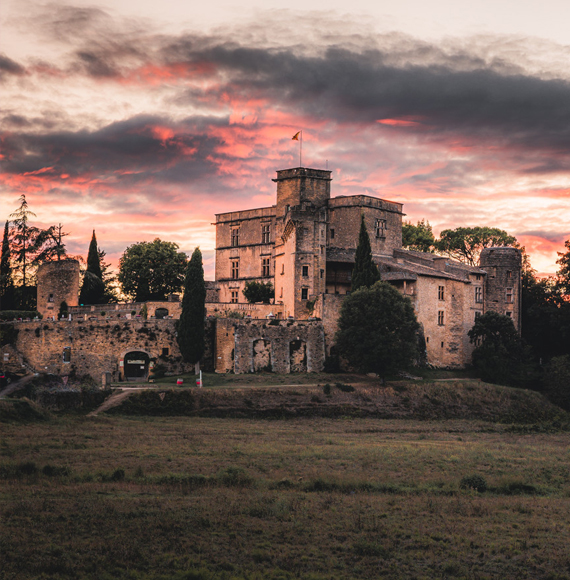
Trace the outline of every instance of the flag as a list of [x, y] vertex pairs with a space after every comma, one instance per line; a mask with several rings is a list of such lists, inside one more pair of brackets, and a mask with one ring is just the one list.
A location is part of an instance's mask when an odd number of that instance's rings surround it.
[[292, 138], [292, 140], [297, 140], [297, 141], [299, 140], [299, 136], [301, 132], [302, 131], [297, 132]]

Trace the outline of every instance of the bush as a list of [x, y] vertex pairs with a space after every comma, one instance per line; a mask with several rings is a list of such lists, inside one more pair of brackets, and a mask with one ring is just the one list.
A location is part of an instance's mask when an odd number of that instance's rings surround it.
[[231, 466], [223, 470], [219, 471], [216, 477], [221, 484], [230, 487], [250, 487], [254, 482], [254, 478], [249, 475], [243, 468]]
[[125, 478], [125, 473], [124, 469], [120, 468], [115, 470], [111, 476], [111, 481], [115, 481], [115, 482], [119, 481], [123, 481]]
[[476, 474], [475, 475], [465, 476], [461, 479], [460, 485], [460, 489], [467, 490], [473, 490], [481, 493], [487, 491], [487, 483], [484, 477]]
[[570, 412], [570, 356], [553, 357], [546, 366], [544, 371], [543, 380], [543, 390], [546, 396], [555, 404]]
[[71, 472], [68, 466], [63, 466], [59, 467], [48, 464], [43, 467], [42, 471], [43, 475], [50, 477], [63, 476], [69, 476]]

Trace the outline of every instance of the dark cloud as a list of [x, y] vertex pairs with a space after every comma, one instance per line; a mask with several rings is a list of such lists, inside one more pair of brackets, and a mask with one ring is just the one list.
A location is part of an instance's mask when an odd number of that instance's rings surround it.
[[0, 54], [0, 80], [2, 80], [9, 75], [23, 75], [26, 73], [26, 69], [21, 65], [3, 54]]
[[518, 233], [519, 236], [530, 236], [547, 240], [553, 243], [563, 245], [566, 239], [568, 239], [569, 232], [557, 232], [541, 230], [532, 230], [530, 231], [523, 231]]
[[[66, 174], [72, 178], [78, 176], [86, 178], [112, 179], [116, 185], [128, 186], [138, 182], [154, 181], [180, 183], [215, 173], [215, 169], [210, 159], [220, 140], [207, 136], [202, 129], [206, 123], [203, 118], [189, 119], [179, 126], [164, 118], [147, 116], [138, 116], [126, 121], [114, 123], [96, 131], [9, 134], [4, 137], [3, 144], [5, 158], [2, 162], [2, 169], [5, 174], [47, 176]], [[224, 122], [212, 118], [210, 125]]]

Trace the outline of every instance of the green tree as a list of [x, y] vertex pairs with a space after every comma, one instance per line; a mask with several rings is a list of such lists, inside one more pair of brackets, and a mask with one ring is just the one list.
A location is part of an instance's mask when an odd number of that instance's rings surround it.
[[557, 272], [557, 284], [559, 288], [564, 295], [570, 295], [570, 240], [566, 240], [565, 244], [566, 252], [558, 252], [559, 259], [556, 261], [561, 266]]
[[364, 216], [361, 216], [361, 224], [359, 236], [359, 242], [356, 250], [355, 259], [355, 263], [352, 274], [352, 292], [362, 287], [370, 287], [376, 282], [380, 280], [380, 275], [377, 267], [372, 260], [371, 244], [364, 220]]
[[203, 355], [205, 346], [205, 326], [205, 303], [206, 293], [202, 260], [200, 249], [196, 248], [193, 253], [187, 267], [185, 276], [181, 315], [178, 323], [177, 340], [183, 359], [187, 362], [197, 365]]
[[402, 244], [405, 249], [421, 252], [425, 252], [434, 253], [435, 239], [430, 223], [422, 219], [423, 220], [417, 222], [417, 225], [414, 225], [410, 222], [404, 222], [402, 226]]
[[564, 409], [570, 412], [570, 356], [566, 355], [552, 358], [545, 367], [543, 378], [543, 391], [550, 400]]
[[249, 303], [263, 302], [264, 303], [269, 304], [271, 299], [274, 298], [274, 288], [270, 281], [266, 283], [253, 281], [251, 282], [246, 282], [243, 294], [246, 299]]
[[168, 294], [180, 291], [183, 285], [187, 259], [186, 255], [178, 250], [178, 244], [163, 241], [157, 238], [152, 242], [141, 242], [128, 247], [120, 258], [118, 279], [124, 293], [138, 302], [153, 300], [165, 300]]
[[445, 230], [441, 232], [440, 239], [436, 242], [435, 247], [438, 252], [473, 266], [478, 265], [481, 251], [483, 248], [495, 246], [511, 246], [518, 247], [517, 241], [515, 237], [511, 236], [506, 232], [497, 228], [481, 227], [460, 227], [453, 230]]
[[14, 283], [12, 274], [11, 259], [9, 236], [9, 222], [6, 220], [1, 250], [0, 267], [0, 310], [11, 310], [15, 308], [14, 299]]
[[383, 377], [393, 372], [409, 367], [417, 355], [417, 347], [419, 326], [411, 302], [388, 283], [378, 281], [371, 287], [362, 287], [345, 298], [342, 304], [336, 341], [336, 348], [339, 356], [347, 361], [349, 365], [361, 372], [373, 372]]
[[79, 303], [83, 305], [90, 304], [99, 304], [107, 302], [104, 299], [105, 289], [100, 261], [100, 256], [96, 239], [95, 230], [93, 230], [92, 238], [90, 243], [87, 260], [87, 266], [79, 296]]
[[66, 249], [62, 239], [70, 234], [62, 232], [63, 227], [61, 223], [56, 226], [51, 226], [45, 230], [38, 230], [38, 235], [36, 241], [36, 252], [34, 258], [34, 264], [39, 264], [45, 261], [52, 261], [56, 259], [59, 261], [67, 255]]
[[493, 311], [489, 311], [477, 318], [475, 324], [468, 334], [471, 342], [477, 345], [473, 352], [473, 365], [483, 381], [514, 386], [522, 386], [526, 369], [524, 362], [525, 352], [519, 335], [511, 318]]

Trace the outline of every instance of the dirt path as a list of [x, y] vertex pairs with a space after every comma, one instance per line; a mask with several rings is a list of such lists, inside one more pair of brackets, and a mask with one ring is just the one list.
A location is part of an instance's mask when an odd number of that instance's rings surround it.
[[8, 396], [17, 390], [24, 387], [28, 383], [37, 375], [31, 374], [25, 376], [18, 380], [10, 384], [1, 391], [0, 392], [0, 397], [4, 397]]
[[133, 390], [126, 391], [120, 391], [113, 394], [107, 399], [103, 402], [101, 406], [96, 409], [88, 414], [87, 416], [97, 416], [100, 412], [104, 412], [111, 408], [119, 405], [132, 394]]

